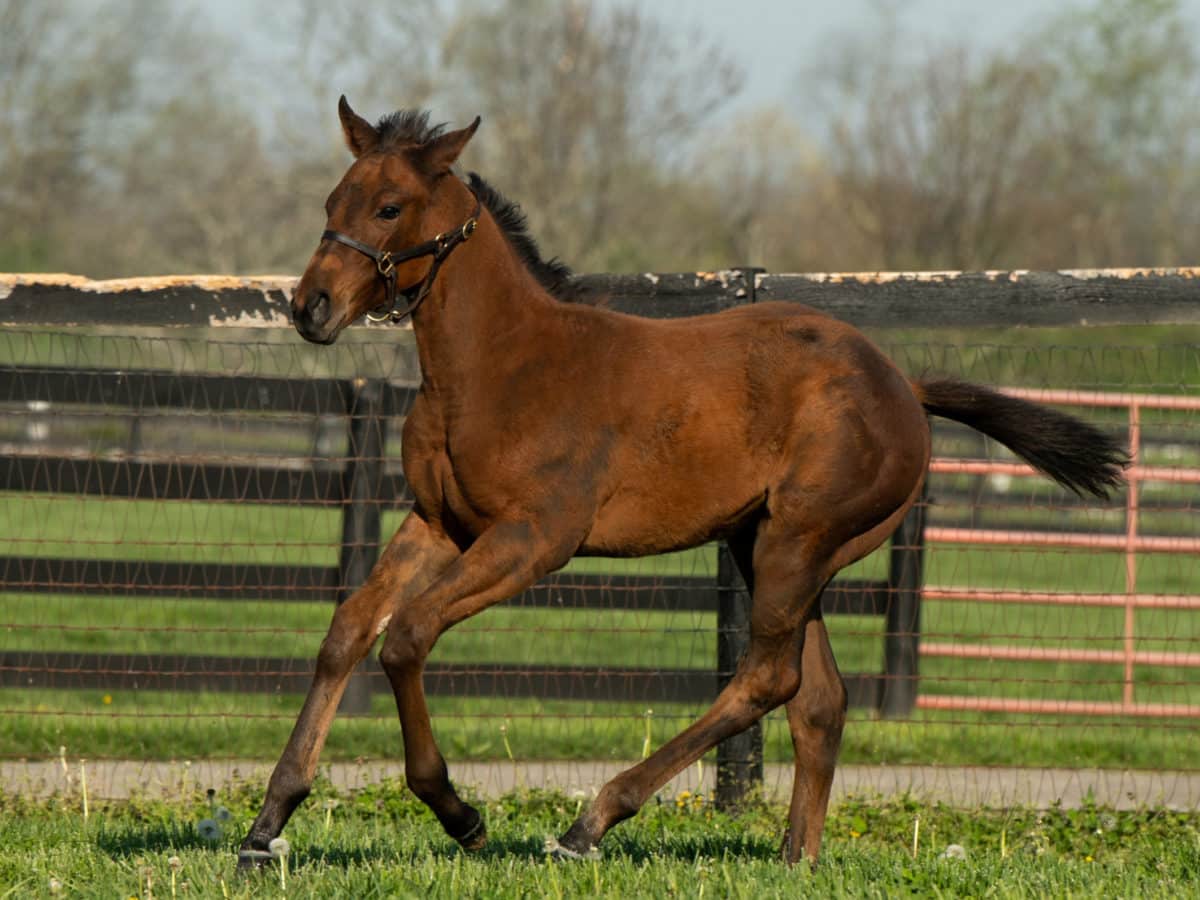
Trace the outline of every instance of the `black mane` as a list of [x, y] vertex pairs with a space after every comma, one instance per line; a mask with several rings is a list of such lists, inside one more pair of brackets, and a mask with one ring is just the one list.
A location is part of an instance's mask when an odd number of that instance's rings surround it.
[[[467, 182], [470, 189], [490, 212], [525, 266], [551, 295], [561, 300], [570, 301], [577, 299], [577, 289], [571, 280], [572, 270], [558, 258], [544, 260], [535, 240], [529, 233], [526, 216], [517, 203], [508, 199], [476, 173], [470, 173]], [[446, 124], [431, 124], [428, 111], [402, 110], [380, 118], [377, 127], [381, 148], [397, 148], [423, 145], [445, 133]]]
[[388, 149], [411, 145], [422, 145], [442, 135], [446, 128], [445, 123], [431, 124], [429, 112], [420, 110], [401, 110], [380, 118], [376, 127], [379, 137], [379, 145], [381, 149]]
[[529, 233], [527, 219], [519, 204], [508, 199], [476, 173], [471, 172], [468, 177], [468, 186], [480, 201], [490, 212], [526, 267], [550, 294], [560, 300], [569, 301], [577, 299], [577, 289], [571, 279], [572, 269], [556, 257], [546, 260], [542, 256], [536, 241]]

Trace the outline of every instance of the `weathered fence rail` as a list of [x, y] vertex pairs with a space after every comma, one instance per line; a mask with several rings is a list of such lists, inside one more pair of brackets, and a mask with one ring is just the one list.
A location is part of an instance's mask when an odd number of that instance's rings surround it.
[[[714, 272], [577, 276], [583, 299], [633, 314], [673, 317], [718, 311], [751, 302], [775, 300], [804, 303], [860, 326], [884, 327], [935, 326], [1056, 326], [1200, 323], [1200, 269], [1196, 268], [1034, 271], [771, 274], [758, 269], [733, 269]], [[290, 327], [288, 303], [294, 278], [175, 277], [94, 281], [73, 276], [0, 275], [0, 325], [9, 326]]]

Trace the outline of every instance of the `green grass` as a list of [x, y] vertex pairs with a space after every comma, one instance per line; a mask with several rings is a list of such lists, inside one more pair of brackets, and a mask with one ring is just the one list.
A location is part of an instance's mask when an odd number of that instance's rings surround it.
[[[34, 691], [0, 690], [0, 758], [55, 758], [60, 748], [93, 759], [276, 759], [289, 735], [303, 698], [298, 695], [239, 695], [159, 692]], [[852, 710], [839, 759], [844, 763], [1102, 767], [1161, 770], [1200, 769], [1196, 723], [1187, 720], [1135, 723], [1116, 717], [1050, 717], [961, 712], [916, 711], [905, 720], [880, 720], [866, 710]], [[704, 710], [684, 704], [656, 704], [647, 723], [645, 707], [627, 703], [569, 702], [525, 698], [430, 698], [435, 735], [451, 766], [458, 760], [522, 759], [633, 760], [640, 758], [648, 724], [653, 747], [679, 732]], [[369, 715], [336, 718], [322, 757], [325, 761], [358, 759], [401, 760], [403, 755], [394, 707], [389, 696], [375, 695]], [[792, 751], [784, 715], [777, 711], [766, 718], [764, 750], [768, 762], [790, 762]]]
[[[1125, 812], [1087, 806], [1078, 810], [957, 810], [907, 799], [851, 798], [834, 808], [828, 821], [821, 866], [788, 868], [777, 857], [784, 810], [756, 804], [735, 817], [712, 809], [703, 797], [663, 797], [608, 835], [599, 860], [567, 864], [548, 863], [542, 848], [547, 837], [562, 834], [583, 801], [552, 792], [526, 791], [483, 803], [491, 840], [482, 853], [460, 853], [431, 816], [402, 786], [387, 782], [340, 796], [318, 781], [318, 791], [294, 816], [285, 832], [290, 845], [285, 872], [276, 864], [244, 877], [234, 870], [236, 846], [261, 800], [258, 787], [239, 788], [214, 799], [232, 814], [213, 844], [197, 834], [196, 822], [211, 815], [209, 803], [197, 791], [173, 800], [92, 804], [85, 821], [78, 796], [38, 802], [0, 796], [0, 888], [6, 896], [137, 897], [464, 897], [864, 897], [925, 896], [1174, 898], [1195, 895], [1200, 869], [1200, 819], [1194, 814], [1154, 809]], [[947, 857], [950, 844], [961, 846], [963, 858]], [[913, 846], [914, 825], [919, 821], [917, 847]]]

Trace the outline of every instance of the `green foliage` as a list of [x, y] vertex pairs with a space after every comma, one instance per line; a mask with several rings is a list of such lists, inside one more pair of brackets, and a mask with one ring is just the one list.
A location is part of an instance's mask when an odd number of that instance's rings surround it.
[[[1065, 896], [1175, 897], [1191, 893], [1200, 871], [1198, 816], [1161, 809], [954, 809], [905, 797], [847, 799], [830, 812], [821, 866], [788, 868], [777, 859], [784, 809], [759, 803], [732, 817], [688, 798], [661, 796], [604, 840], [602, 859], [574, 864], [549, 864], [542, 851], [545, 838], [561, 833], [578, 813], [581, 800], [546, 791], [518, 792], [482, 803], [492, 841], [477, 855], [463, 855], [403, 785], [389, 781], [352, 793], [338, 793], [319, 781], [313, 797], [296, 813], [286, 832], [290, 845], [286, 897], [626, 897], [959, 896], [1020, 897]], [[18, 896], [51, 896], [53, 878], [62, 894], [81, 897], [158, 897], [175, 896], [263, 896], [281, 890], [277, 866], [244, 876], [234, 872], [234, 851], [255, 810], [259, 790], [238, 787], [210, 799], [198, 790], [171, 801], [146, 799], [94, 805], [86, 823], [77, 805], [60, 797], [40, 802], [0, 793], [0, 884]], [[231, 813], [214, 843], [200, 837], [195, 826], [218, 803]], [[919, 821], [919, 839], [914, 849], [913, 830]]]

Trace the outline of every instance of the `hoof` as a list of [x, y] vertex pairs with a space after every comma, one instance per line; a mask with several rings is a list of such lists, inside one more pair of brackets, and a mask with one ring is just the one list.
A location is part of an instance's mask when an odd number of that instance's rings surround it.
[[585, 852], [580, 852], [563, 845], [557, 840], [553, 838], [547, 838], [545, 844], [545, 851], [548, 857], [557, 862], [592, 860], [599, 860], [601, 856], [599, 849], [594, 846], [589, 847]]
[[487, 830], [482, 816], [477, 813], [477, 822], [462, 835], [453, 837], [463, 850], [470, 852], [475, 852], [483, 849], [486, 845], [488, 840]]
[[250, 848], [239, 849], [237, 867], [238, 871], [245, 872], [262, 869], [275, 857], [270, 851]]

